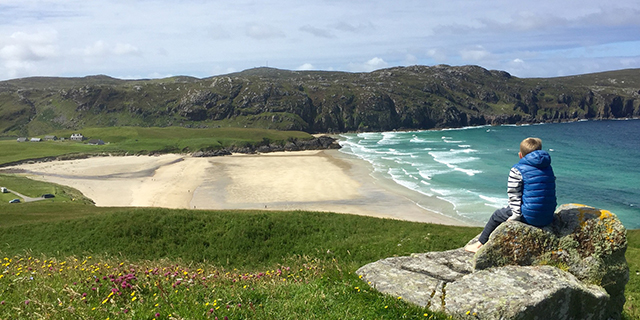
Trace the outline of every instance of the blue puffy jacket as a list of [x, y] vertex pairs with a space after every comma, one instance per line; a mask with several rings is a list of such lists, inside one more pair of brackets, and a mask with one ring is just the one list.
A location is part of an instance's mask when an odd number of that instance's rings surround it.
[[521, 173], [523, 184], [521, 212], [523, 222], [538, 227], [543, 227], [549, 224], [553, 221], [554, 213], [556, 207], [555, 176], [551, 164], [551, 156], [545, 151], [539, 149], [528, 154], [519, 161], [514, 167]]

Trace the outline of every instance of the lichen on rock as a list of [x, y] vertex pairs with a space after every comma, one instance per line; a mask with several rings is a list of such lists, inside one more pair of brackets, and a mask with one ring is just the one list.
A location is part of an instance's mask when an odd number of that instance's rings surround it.
[[362, 267], [356, 272], [380, 292], [406, 297], [407, 301], [451, 314], [457, 318], [482, 319], [619, 319], [625, 301], [624, 288], [630, 277], [625, 255], [627, 245], [626, 230], [615, 214], [608, 211], [577, 204], [564, 204], [556, 210], [554, 222], [545, 228], [538, 228], [516, 221], [510, 221], [499, 226], [492, 234], [489, 240], [475, 255], [459, 249], [442, 252], [432, 252], [385, 259]]

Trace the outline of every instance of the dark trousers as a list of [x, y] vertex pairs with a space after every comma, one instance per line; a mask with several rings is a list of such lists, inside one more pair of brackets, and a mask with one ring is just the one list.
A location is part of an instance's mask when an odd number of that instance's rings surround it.
[[498, 226], [506, 221], [512, 214], [510, 207], [506, 207], [497, 210], [494, 212], [485, 226], [484, 229], [479, 238], [479, 242], [484, 245], [488, 240], [490, 235]]

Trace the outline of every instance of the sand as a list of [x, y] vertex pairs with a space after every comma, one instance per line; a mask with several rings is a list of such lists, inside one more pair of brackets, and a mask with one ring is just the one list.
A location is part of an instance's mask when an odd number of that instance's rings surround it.
[[371, 175], [372, 169], [368, 163], [345, 155], [336, 150], [318, 151], [281, 152], [253, 155], [235, 154], [231, 156], [203, 158], [174, 154], [152, 156], [98, 157], [78, 160], [25, 164], [13, 167], [8, 170], [18, 169], [25, 175], [33, 179], [57, 183], [75, 188], [94, 201], [97, 206], [152, 207], [202, 209], [241, 209], [322, 211], [355, 214], [414, 221], [453, 225], [470, 225], [460, 217], [450, 217], [436, 212], [447, 212], [447, 203], [415, 194], [385, 179], [376, 179]]

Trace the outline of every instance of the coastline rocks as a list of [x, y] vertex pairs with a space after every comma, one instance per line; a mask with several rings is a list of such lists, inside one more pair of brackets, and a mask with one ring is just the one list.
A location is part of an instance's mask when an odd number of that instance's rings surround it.
[[219, 156], [232, 155], [230, 154], [232, 153], [225, 149], [220, 149], [222, 150], [217, 150], [199, 151], [192, 153], [192, 157], [210, 157]]
[[581, 205], [571, 204], [560, 206], [551, 225], [541, 229], [518, 222], [504, 223], [493, 232], [488, 242], [475, 254], [466, 252], [463, 248], [441, 252], [433, 252], [384, 259], [364, 266], [356, 272], [373, 287], [381, 292], [401, 297], [405, 300], [430, 309], [447, 313], [457, 318], [482, 319], [619, 319], [624, 303], [624, 288], [629, 278], [628, 267], [624, 254], [626, 250], [626, 231], [616, 216], [611, 212]]
[[336, 139], [326, 136], [320, 136], [316, 138], [308, 140], [298, 140], [290, 141], [283, 145], [280, 145], [272, 143], [256, 146], [232, 147], [223, 149], [202, 151], [197, 151], [192, 154], [193, 157], [210, 157], [230, 155], [233, 153], [240, 153], [247, 154], [264, 153], [286, 151], [316, 150], [333, 149], [339, 149], [340, 147]]

